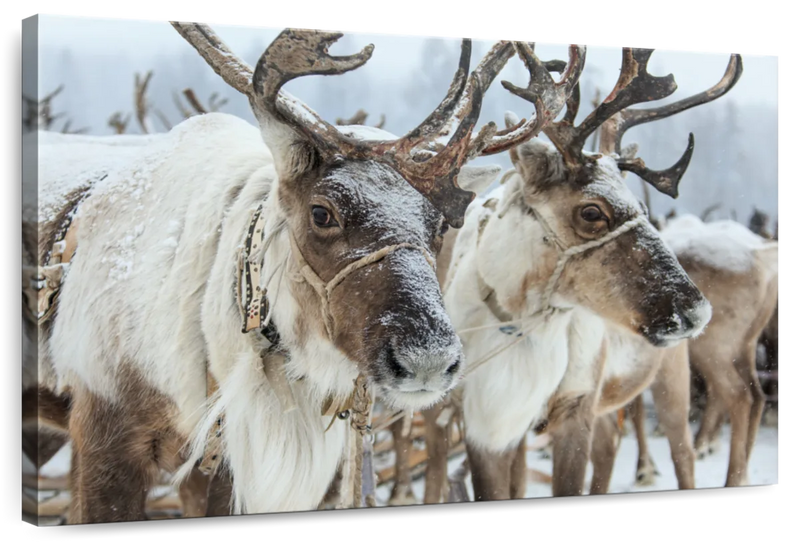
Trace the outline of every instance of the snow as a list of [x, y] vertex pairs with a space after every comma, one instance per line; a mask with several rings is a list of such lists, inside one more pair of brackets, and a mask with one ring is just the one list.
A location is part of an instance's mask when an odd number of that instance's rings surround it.
[[[652, 458], [659, 473], [654, 485], [645, 486], [637, 485], [635, 479], [638, 451], [635, 436], [628, 420], [628, 434], [622, 438], [614, 468], [609, 493], [620, 493], [677, 490], [678, 486], [670, 454], [667, 437], [648, 435], [648, 444]], [[749, 465], [749, 485], [769, 485], [778, 483], [778, 429], [761, 425]], [[710, 455], [696, 462], [695, 469], [696, 488], [716, 488], [724, 486], [728, 465], [730, 438], [730, 426], [726, 424], [722, 429], [719, 449]], [[527, 455], [527, 467], [552, 475], [552, 460], [539, 451], [529, 451]], [[536, 482], [528, 482], [525, 498], [537, 498], [552, 497], [550, 485]], [[386, 506], [391, 490], [391, 484], [377, 488], [378, 505]], [[413, 491], [420, 503], [424, 493], [424, 477], [411, 482]], [[452, 458], [447, 465], [450, 475], [463, 463], [465, 453]], [[587, 468], [585, 494], [588, 494], [592, 471], [591, 462]], [[467, 490], [473, 499], [471, 478], [467, 476]], [[651, 418], [648, 422], [648, 430], [652, 430], [656, 422]], [[531, 444], [535, 438], [531, 432], [526, 443]], [[698, 429], [694, 425], [693, 433]]]
[[752, 269], [756, 256], [756, 252], [774, 244], [752, 232], [743, 225], [730, 220], [717, 221], [705, 223], [695, 216], [687, 214], [678, 217], [669, 222], [661, 233], [663, 238], [674, 252], [681, 258], [689, 258], [706, 264], [716, 269], [739, 273], [745, 273]]
[[65, 206], [65, 197], [78, 188], [92, 185], [115, 171], [122, 170], [134, 159], [140, 156], [149, 144], [163, 139], [166, 135], [148, 136], [106, 136], [100, 137], [56, 134], [49, 132], [40, 132], [38, 154], [38, 185], [39, 221], [47, 221]]
[[[647, 422], [649, 448], [652, 458], [659, 473], [654, 485], [642, 486], [636, 484], [635, 478], [638, 449], [630, 421], [626, 421], [627, 434], [622, 438], [616, 460], [609, 493], [618, 493], [678, 490], [667, 439], [662, 436], [653, 436], [652, 431], [656, 424], [652, 413]], [[769, 485], [778, 483], [778, 428], [761, 425], [749, 465], [749, 485]], [[718, 450], [695, 463], [696, 488], [715, 488], [724, 486], [729, 458], [730, 427], [727, 423], [722, 429]], [[68, 474], [70, 462], [70, 445], [66, 444], [41, 470], [41, 476], [58, 477]], [[542, 451], [529, 451], [527, 457], [528, 467], [552, 475], [552, 460], [546, 457]], [[549, 485], [536, 482], [528, 482], [525, 498], [539, 498], [552, 496]], [[391, 482], [377, 487], [376, 498], [379, 506], [386, 506], [391, 490]], [[424, 493], [424, 478], [419, 478], [412, 482], [412, 490], [420, 503]], [[376, 458], [376, 468], [380, 469], [393, 462], [393, 451]], [[450, 475], [459, 468], [466, 455], [461, 454], [447, 462]], [[23, 455], [23, 471], [34, 472], [32, 463]], [[586, 474], [586, 495], [591, 479], [591, 463]], [[468, 475], [467, 488], [472, 499], [472, 485]], [[388, 437], [390, 431], [384, 430], [381, 438]], [[534, 437], [530, 433], [527, 444], [533, 443]], [[697, 431], [697, 425], [693, 425], [693, 432]], [[647, 411], [653, 412], [650, 404]], [[411, 447], [419, 448], [418, 443]]]

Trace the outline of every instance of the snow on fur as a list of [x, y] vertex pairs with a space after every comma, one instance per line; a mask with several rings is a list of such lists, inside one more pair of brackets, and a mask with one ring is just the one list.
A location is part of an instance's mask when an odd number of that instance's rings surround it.
[[669, 221], [662, 233], [662, 237], [679, 257], [691, 258], [717, 269], [738, 273], [745, 273], [752, 270], [758, 252], [776, 245], [752, 232], [743, 225], [730, 220], [723, 220], [706, 223], [694, 215], [686, 214]]

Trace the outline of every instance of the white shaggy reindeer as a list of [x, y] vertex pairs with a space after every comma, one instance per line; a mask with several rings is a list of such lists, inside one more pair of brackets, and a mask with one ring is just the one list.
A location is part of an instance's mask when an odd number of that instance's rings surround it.
[[[625, 185], [623, 171], [631, 171], [673, 198], [693, 152], [693, 137], [680, 161], [666, 171], [651, 171], [629, 150], [620, 150], [621, 135], [631, 126], [660, 119], [724, 95], [741, 75], [741, 57], [733, 55], [723, 79], [710, 90], [662, 107], [645, 110], [628, 109], [629, 105], [665, 98], [678, 88], [672, 76], [654, 77], [646, 71], [652, 50], [625, 48], [620, 77], [611, 94], [579, 126], [574, 125], [579, 101], [577, 88], [570, 99], [564, 119], [542, 129], [556, 147], [534, 139], [510, 151], [514, 166], [499, 189], [469, 206], [464, 227], [457, 236], [445, 291], [445, 304], [463, 341], [468, 373], [462, 389], [467, 448], [476, 500], [522, 497], [525, 487], [516, 454], [524, 451], [523, 439], [530, 426], [546, 427], [554, 442], [553, 494], [562, 495], [582, 494], [590, 451], [599, 454], [615, 444], [592, 444], [592, 426], [607, 426], [607, 418], [596, 417], [619, 409], [654, 381], [675, 383], [659, 376], [680, 372], [687, 383], [672, 422], [670, 440], [681, 487], [693, 487], [693, 456], [688, 429], [688, 364], [684, 339], [698, 335], [711, 318], [711, 308], [647, 218], [647, 210]], [[619, 126], [613, 147], [594, 154], [582, 150], [587, 138], [614, 115]], [[598, 457], [591, 491], [605, 492], [611, 470]], [[530, 50], [523, 57], [528, 65], [543, 66]], [[611, 435], [607, 432], [595, 432], [598, 440]], [[563, 70], [563, 63], [555, 63], [549, 69]]]
[[[775, 313], [778, 295], [778, 244], [755, 234], [743, 225], [729, 220], [706, 223], [693, 215], [684, 215], [668, 222], [661, 234], [689, 276], [714, 307], [713, 315], [703, 335], [689, 341], [688, 347], [690, 362], [702, 375], [707, 387], [707, 405], [694, 443], [699, 458], [709, 453], [726, 415], [730, 415], [731, 431], [729, 462], [725, 486], [747, 485], [748, 479], [748, 461], [755, 443], [765, 402], [756, 368], [756, 348], [759, 337]], [[639, 446], [639, 475], [650, 476], [654, 470], [648, 451], [641, 411], [637, 409], [632, 413]]]
[[[267, 49], [254, 70], [238, 59], [206, 25], [172, 23], [226, 82], [248, 97], [261, 129], [223, 113], [192, 117], [147, 146], [135, 162], [96, 181], [76, 208], [59, 214], [71, 217], [77, 247], [59, 294], [46, 349], [57, 371], [60, 390], [70, 390], [73, 400], [69, 426], [73, 445], [71, 523], [142, 519], [144, 499], [159, 468], [188, 474], [197, 464], [212, 472], [224, 457], [226, 470], [216, 475], [220, 485], [232, 476], [234, 511], [247, 513], [313, 509], [319, 504], [346, 449], [350, 426], [331, 418], [330, 414], [358, 416], [360, 429], [365, 428], [365, 380], [388, 404], [408, 410], [438, 402], [463, 373], [461, 344], [445, 311], [433, 264], [447, 226], [461, 227], [466, 207], [474, 195], [458, 187], [456, 180], [470, 177], [464, 163], [475, 156], [501, 152], [528, 140], [560, 111], [565, 96], [545, 72], [531, 75], [531, 80], [550, 82], [535, 99], [536, 115], [508, 130], [497, 133], [493, 123], [474, 133], [484, 92], [514, 52], [512, 42], [498, 42], [470, 74], [471, 41], [464, 39], [458, 69], [445, 99], [421, 125], [400, 139], [371, 127], [334, 127], [280, 87], [294, 78], [315, 74], [339, 74], [360, 67], [371, 57], [372, 46], [347, 57], [331, 57], [326, 50], [341, 34], [285, 29]], [[39, 228], [53, 245], [61, 225], [46, 221]], [[473, 178], [497, 175], [495, 168], [472, 171]]]

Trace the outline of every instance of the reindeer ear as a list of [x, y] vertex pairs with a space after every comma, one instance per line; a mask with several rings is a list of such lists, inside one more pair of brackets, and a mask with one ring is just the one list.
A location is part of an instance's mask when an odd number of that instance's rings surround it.
[[469, 166], [465, 165], [461, 169], [458, 176], [458, 184], [462, 189], [476, 193], [476, 195], [480, 195], [494, 182], [501, 170], [500, 165], [474, 166]]
[[504, 117], [505, 125], [508, 130], [520, 123], [520, 119], [514, 112], [510, 111], [506, 111]]
[[564, 165], [562, 157], [554, 147], [538, 139], [533, 139], [515, 148], [511, 156], [513, 164], [522, 177], [525, 183], [529, 185], [542, 186], [561, 180], [564, 176]]

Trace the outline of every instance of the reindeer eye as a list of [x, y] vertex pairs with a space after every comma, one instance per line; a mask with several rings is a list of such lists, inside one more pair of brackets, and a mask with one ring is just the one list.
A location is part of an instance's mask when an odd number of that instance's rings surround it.
[[584, 221], [591, 222], [597, 222], [602, 220], [605, 218], [603, 212], [597, 206], [593, 205], [588, 205], [581, 210], [581, 217]]
[[328, 210], [321, 206], [312, 206], [312, 217], [315, 225], [319, 227], [329, 227], [336, 226], [337, 222], [333, 218], [331, 214]]

